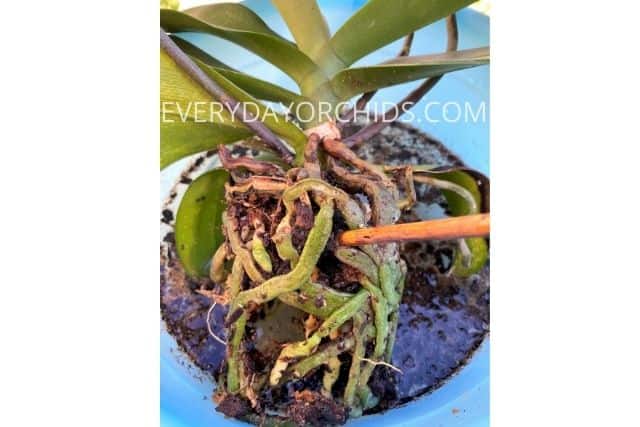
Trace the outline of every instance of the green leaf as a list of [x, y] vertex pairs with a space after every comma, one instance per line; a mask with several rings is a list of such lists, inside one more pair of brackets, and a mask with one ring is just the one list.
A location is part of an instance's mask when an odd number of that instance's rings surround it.
[[194, 81], [161, 49], [160, 56], [161, 73], [160, 82], [160, 99], [161, 103], [160, 126], [160, 163], [161, 169], [178, 160], [189, 155], [214, 148], [218, 145], [230, 143], [246, 138], [252, 134], [246, 127], [231, 117], [230, 113], [222, 108], [213, 109], [212, 103], [214, 99], [198, 84]]
[[476, 201], [477, 210], [472, 212], [463, 198], [456, 193], [446, 190], [443, 192], [447, 200], [449, 211], [455, 216], [477, 213], [486, 213], [490, 212], [490, 181], [488, 177], [479, 171], [465, 167], [440, 167], [424, 165], [416, 165], [412, 167], [415, 174], [424, 173], [432, 177], [448, 181], [461, 186], [468, 190]]
[[219, 60], [210, 55], [206, 52], [188, 41], [178, 36], [174, 35], [170, 35], [170, 37], [182, 51], [186, 53], [190, 56], [199, 59], [209, 65], [216, 68], [232, 70], [233, 68]]
[[190, 276], [201, 277], [207, 277], [211, 258], [217, 248], [224, 240], [222, 232], [222, 214], [226, 206], [224, 198], [224, 184], [228, 181], [229, 175], [225, 170], [215, 169], [202, 175], [190, 184], [182, 200], [176, 216], [175, 229], [175, 236], [178, 255], [186, 271]]
[[308, 102], [308, 99], [293, 92], [287, 90], [281, 87], [234, 70], [215, 69], [222, 75], [237, 86], [243, 89], [254, 97], [258, 99], [280, 103], [286, 106], [293, 105], [303, 102]]
[[[161, 168], [187, 155], [213, 148], [220, 144], [225, 144], [246, 138], [252, 134], [240, 121], [235, 118], [184, 72], [165, 52], [161, 52]], [[230, 95], [244, 104], [249, 112], [263, 121], [266, 126], [290, 143], [300, 159], [307, 140], [303, 132], [282, 114], [276, 114], [213, 68], [196, 59], [193, 60]]]
[[352, 64], [359, 59], [376, 50], [410, 33], [439, 20], [472, 3], [475, 0], [395, 0], [391, 2], [387, 0], [370, 0], [355, 13], [334, 35], [331, 40], [331, 47], [347, 66]]
[[295, 104], [308, 101], [306, 98], [299, 95], [274, 84], [237, 71], [213, 57], [201, 49], [183, 39], [173, 36], [172, 38], [181, 49], [193, 59], [197, 59], [208, 66], [214, 69], [234, 84], [256, 98], [259, 99], [281, 103], [285, 105]]
[[229, 80], [213, 68], [208, 66], [195, 58], [195, 62], [231, 96], [244, 104], [249, 112], [255, 117], [264, 123], [269, 129], [289, 142], [294, 150], [298, 158], [301, 158], [307, 141], [307, 138], [300, 128], [299, 128], [283, 115], [275, 112], [264, 105]]
[[464, 240], [471, 254], [469, 265], [465, 265], [464, 258], [461, 251], [457, 250], [455, 253], [452, 272], [455, 276], [462, 277], [469, 277], [470, 275], [478, 273], [485, 265], [489, 255], [489, 252], [487, 242], [484, 238], [479, 237], [475, 238], [468, 238]]
[[436, 173], [431, 174], [439, 179], [451, 182], [460, 186], [469, 191], [476, 202], [477, 209], [473, 210], [462, 196], [454, 192], [446, 190], [442, 190], [443, 194], [447, 200], [448, 209], [454, 217], [479, 213], [482, 205], [482, 197], [476, 181], [471, 175], [459, 170], [455, 170], [450, 172]]
[[296, 47], [296, 45], [278, 35], [269, 28], [259, 16], [241, 4], [223, 3], [197, 7], [181, 12], [165, 9], [161, 9], [161, 27], [170, 32], [203, 32], [217, 36], [237, 44], [251, 51], [279, 68], [294, 79], [300, 87], [314, 87], [327, 79], [313, 61]]
[[331, 79], [331, 84], [335, 93], [343, 100], [349, 99], [355, 95], [398, 84], [439, 75], [450, 72], [487, 64], [489, 60], [489, 47], [429, 55], [402, 57], [376, 65], [363, 67], [356, 67], [339, 72]]
[[189, 155], [212, 149], [221, 144], [229, 144], [246, 138], [252, 135], [248, 129], [235, 127], [217, 123], [206, 122], [182, 121], [180, 116], [169, 114], [160, 117], [160, 164], [161, 170], [176, 161]]
[[314, 54], [318, 52], [318, 48], [329, 41], [330, 37], [329, 28], [315, 0], [272, 0], [272, 2], [277, 8], [280, 14], [286, 23], [294, 38], [299, 49], [311, 58], [314, 58]]
[[[182, 118], [195, 119], [207, 118], [216, 123], [244, 129], [244, 125], [231, 117], [230, 113], [222, 108], [214, 108], [212, 104], [215, 100], [197, 83], [185, 72], [161, 49], [160, 54], [160, 98], [162, 110], [167, 113], [177, 115]], [[221, 107], [221, 103], [216, 106]]]
[[[456, 184], [467, 190], [472, 196], [476, 203], [476, 209], [472, 209], [468, 202], [457, 193], [446, 190], [442, 190], [443, 195], [447, 201], [448, 209], [452, 216], [475, 214], [482, 212], [489, 212], [488, 202], [489, 198], [490, 184], [488, 178], [479, 172], [465, 168], [449, 168], [431, 169], [427, 167], [414, 166], [414, 174], [424, 173], [435, 178]], [[460, 277], [467, 277], [480, 271], [488, 259], [488, 246], [485, 238], [465, 238], [466, 243], [471, 255], [469, 264], [465, 265], [463, 253], [459, 250], [456, 251], [453, 263], [453, 274]]]
[[178, 10], [179, 8], [179, 0], [160, 0], [160, 8], [171, 9]]
[[285, 21], [295, 40], [299, 49], [318, 64], [324, 66], [325, 70], [332, 74], [345, 66], [335, 54], [330, 44], [330, 34], [328, 25], [322, 13], [315, 0], [272, 0], [272, 1]]

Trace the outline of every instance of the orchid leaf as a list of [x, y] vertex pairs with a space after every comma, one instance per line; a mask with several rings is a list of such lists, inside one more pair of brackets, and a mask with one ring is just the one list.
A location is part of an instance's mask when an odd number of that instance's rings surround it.
[[238, 71], [234, 69], [213, 57], [203, 50], [183, 39], [173, 36], [172, 38], [181, 49], [193, 59], [197, 59], [208, 66], [214, 69], [234, 84], [248, 93], [252, 96], [258, 99], [282, 103], [285, 105], [295, 104], [307, 101], [307, 99], [295, 93], [276, 85]]
[[161, 103], [160, 126], [160, 166], [163, 168], [176, 161], [191, 154], [211, 149], [220, 144], [227, 144], [250, 136], [251, 132], [243, 125], [231, 117], [230, 113], [222, 108], [221, 104], [217, 104], [218, 108], [214, 110], [214, 101], [212, 97], [186, 74], [162, 49], [160, 55], [161, 74], [160, 83], [160, 99]]
[[456, 276], [461, 277], [468, 277], [479, 272], [485, 265], [489, 255], [489, 251], [487, 242], [483, 237], [465, 238], [464, 241], [471, 257], [467, 261], [459, 247], [455, 252], [452, 269], [452, 273]]
[[179, 9], [179, 1], [177, 0], [160, 0], [160, 8], [170, 9], [177, 10]]
[[295, 40], [299, 49], [311, 58], [316, 54], [321, 46], [329, 41], [330, 37], [328, 25], [315, 0], [271, 0], [285, 21]]
[[201, 32], [211, 34], [239, 45], [251, 51], [279, 68], [294, 79], [301, 87], [306, 85], [315, 86], [326, 79], [315, 63], [292, 43], [281, 37], [270, 29], [259, 16], [243, 5], [230, 3], [223, 3], [196, 7], [180, 12], [161, 8], [161, 27], [170, 32]]
[[307, 98], [276, 85], [270, 83], [235, 70], [227, 69], [215, 69], [222, 75], [234, 84], [243, 89], [255, 98], [263, 100], [277, 102], [287, 106], [293, 104], [293, 105], [305, 102], [309, 102]]
[[272, 0], [272, 1], [285, 21], [295, 40], [299, 49], [318, 64], [324, 65], [327, 71], [336, 71], [341, 68], [344, 68], [344, 65], [335, 54], [330, 45], [330, 34], [328, 25], [316, 1], [317, 0]]
[[[187, 155], [213, 148], [218, 145], [237, 141], [251, 135], [248, 129], [217, 102], [182, 70], [165, 52], [161, 50], [161, 168]], [[300, 158], [307, 138], [300, 129], [284, 116], [271, 110], [234, 84], [215, 69], [194, 58], [196, 63], [228, 93], [245, 106], [248, 112], [261, 121], [274, 132], [289, 142]]]
[[[475, 201], [475, 209], [462, 197], [453, 191], [442, 190], [443, 195], [447, 201], [448, 210], [452, 216], [458, 216], [489, 212], [488, 202], [489, 198], [490, 184], [488, 178], [479, 172], [465, 168], [441, 168], [433, 169], [417, 166], [413, 168], [415, 174], [423, 173], [438, 179], [450, 182], [463, 188], [469, 192]], [[467, 277], [478, 272], [485, 264], [488, 258], [488, 248], [487, 241], [482, 237], [463, 239], [470, 254], [470, 259], [466, 260], [461, 250], [456, 250], [452, 269], [454, 275], [461, 277]]]
[[223, 109], [221, 104], [213, 105], [215, 100], [168, 56], [162, 49], [160, 55], [160, 100], [163, 113], [180, 116], [182, 121], [205, 119], [209, 121], [239, 128], [245, 128], [242, 124], [232, 118], [229, 112]]
[[431, 175], [439, 179], [454, 183], [466, 189], [472, 196], [476, 203], [477, 208], [472, 208], [459, 194], [447, 190], [443, 190], [443, 194], [447, 200], [448, 211], [454, 216], [459, 216], [475, 214], [479, 213], [482, 205], [482, 197], [477, 184], [472, 176], [460, 170], [454, 170], [454, 171], [438, 173], [434, 171]]
[[[460, 249], [456, 251], [453, 263], [452, 271], [456, 276], [463, 277], [467, 277], [478, 272], [485, 264], [488, 258], [488, 248], [486, 240], [481, 237], [463, 239], [470, 253], [470, 259], [465, 261], [463, 253]], [[482, 206], [482, 199], [478, 186], [473, 178], [463, 171], [453, 171], [447, 173], [437, 174], [437, 177], [459, 185], [468, 190], [472, 195], [476, 202], [476, 206]], [[474, 212], [464, 201], [459, 195], [452, 192], [444, 190], [443, 194], [447, 201], [449, 210], [453, 216], [458, 216], [479, 213], [480, 208]]]
[[224, 240], [222, 232], [222, 214], [226, 207], [224, 196], [224, 185], [228, 180], [229, 176], [228, 172], [222, 169], [215, 169], [202, 175], [192, 182], [183, 197], [176, 216], [175, 229], [175, 236], [177, 252], [187, 274], [193, 277], [207, 277], [211, 258], [218, 247]]
[[463, 187], [469, 191], [476, 201], [478, 208], [475, 212], [470, 211], [467, 204], [462, 197], [455, 193], [446, 190], [443, 192], [447, 199], [449, 210], [454, 216], [466, 215], [476, 213], [486, 213], [490, 212], [490, 181], [488, 177], [479, 171], [465, 167], [426, 167], [417, 165], [413, 167], [414, 173], [418, 173], [423, 172], [433, 177], [454, 183]]
[[160, 165], [161, 169], [186, 156], [213, 149], [219, 145], [232, 143], [251, 136], [251, 132], [245, 128], [239, 128], [218, 123], [206, 122], [183, 121], [179, 115], [165, 114], [160, 121]]
[[444, 74], [450, 72], [487, 64], [489, 60], [489, 47], [450, 52], [430, 55], [412, 56], [397, 58], [377, 65], [351, 68], [338, 73], [332, 78], [331, 82], [334, 92], [343, 100], [347, 100], [356, 95], [394, 85]]
[[208, 66], [195, 58], [195, 62], [231, 96], [243, 104], [249, 112], [257, 119], [263, 122], [268, 128], [291, 144], [296, 154], [299, 158], [302, 156], [307, 140], [307, 138], [303, 132], [285, 116], [274, 111], [258, 101], [246, 92], [234, 84], [220, 73], [213, 68]]
[[182, 51], [186, 53], [190, 56], [198, 59], [217, 69], [225, 69], [230, 70], [233, 68], [210, 55], [206, 52], [190, 42], [178, 36], [174, 35], [170, 35], [170, 37]]
[[475, 0], [395, 0], [391, 2], [387, 0], [370, 0], [355, 13], [333, 36], [330, 43], [333, 50], [347, 67], [364, 56], [410, 33], [439, 20], [472, 3]]

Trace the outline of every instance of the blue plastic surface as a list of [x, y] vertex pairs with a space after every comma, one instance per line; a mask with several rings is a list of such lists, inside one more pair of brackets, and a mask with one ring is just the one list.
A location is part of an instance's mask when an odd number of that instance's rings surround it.
[[[488, 174], [489, 170], [489, 67], [485, 66], [449, 74], [412, 110], [420, 113], [411, 123], [437, 138], [458, 155], [470, 166]], [[413, 427], [432, 426], [449, 427], [458, 426], [483, 427], [489, 425], [489, 340], [487, 338], [469, 364], [443, 386], [418, 400], [380, 415], [366, 416], [349, 422], [348, 426], [376, 426], [380, 425]], [[161, 423], [162, 427], [243, 426], [247, 424], [225, 418], [216, 412], [210, 398], [214, 384], [203, 376], [178, 350], [174, 339], [161, 327], [161, 386], [160, 393]], [[236, 46], [212, 36], [190, 35], [189, 39], [228, 64], [246, 72], [295, 90], [294, 82], [274, 67], [247, 51], [240, 55]], [[489, 18], [470, 10], [464, 10], [458, 14], [461, 49], [485, 46], [489, 45]], [[411, 54], [435, 53], [443, 50], [446, 34], [443, 22], [439, 22], [416, 33]], [[319, 3], [334, 32], [352, 13], [364, 4], [364, 0], [354, 1], [320, 0]], [[269, 1], [251, 0], [244, 3], [255, 11], [275, 30], [290, 37], [288, 30]], [[455, 102], [462, 107], [462, 115], [467, 102], [470, 114], [466, 122], [449, 123], [444, 120], [440, 107], [448, 102]], [[396, 102], [416, 86], [415, 82], [383, 90], [373, 100]], [[394, 57], [400, 48], [402, 41], [398, 41], [356, 63], [372, 64]], [[162, 172], [162, 195], [166, 195], [185, 163], [179, 162]], [[430, 106], [429, 116], [439, 122], [425, 120], [424, 113], [427, 102], [441, 102]], [[472, 116], [478, 113], [483, 102], [485, 106], [485, 118], [474, 121]], [[450, 107], [449, 118], [457, 116], [456, 107]]]

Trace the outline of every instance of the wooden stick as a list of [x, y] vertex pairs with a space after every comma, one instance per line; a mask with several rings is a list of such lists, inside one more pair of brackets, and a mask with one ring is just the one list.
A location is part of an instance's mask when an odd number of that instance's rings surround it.
[[426, 240], [446, 240], [471, 237], [481, 237], [489, 235], [490, 229], [490, 218], [488, 213], [415, 222], [374, 227], [345, 231], [339, 235], [338, 240], [341, 245], [354, 246], [381, 243]]

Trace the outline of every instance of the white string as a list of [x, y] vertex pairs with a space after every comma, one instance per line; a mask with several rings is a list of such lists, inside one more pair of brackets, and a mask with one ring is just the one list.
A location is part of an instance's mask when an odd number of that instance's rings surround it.
[[212, 305], [208, 311], [207, 314], [206, 322], [208, 331], [211, 336], [223, 345], [227, 346], [227, 343], [217, 336], [213, 331], [211, 327], [211, 314], [213, 310], [217, 303], [214, 301]]
[[403, 371], [395, 366], [391, 364], [384, 361], [376, 361], [366, 358], [360, 358], [360, 360], [370, 363], [374, 365], [382, 365], [390, 368], [400, 373], [401, 374], [403, 374]]

